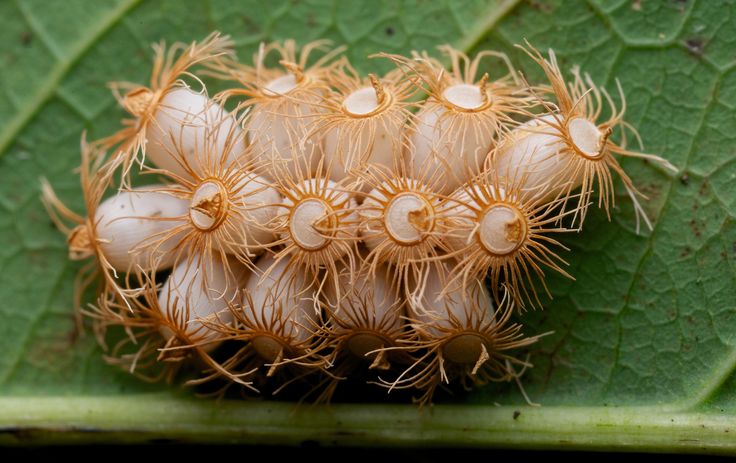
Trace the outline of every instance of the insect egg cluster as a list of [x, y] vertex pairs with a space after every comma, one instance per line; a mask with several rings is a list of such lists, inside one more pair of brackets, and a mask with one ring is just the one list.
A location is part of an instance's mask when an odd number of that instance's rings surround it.
[[[328, 401], [347, 377], [359, 377], [386, 389], [415, 389], [418, 402], [430, 402], [439, 385], [477, 386], [493, 381], [515, 381], [530, 364], [523, 351], [541, 336], [524, 334], [514, 315], [540, 306], [549, 293], [544, 280], [548, 272], [569, 276], [558, 235], [581, 230], [591, 204], [610, 214], [614, 207], [614, 178], [620, 179], [640, 219], [651, 225], [638, 201], [643, 198], [619, 162], [624, 157], [642, 158], [674, 170], [663, 158], [630, 150], [626, 139], [638, 141], [637, 132], [624, 121], [625, 100], [619, 85], [617, 101], [575, 67], [566, 81], [551, 50], [546, 57], [528, 44], [520, 47], [542, 70], [547, 80], [532, 86], [501, 52], [481, 51], [472, 58], [448, 46], [439, 47], [447, 66], [426, 53], [374, 56], [389, 62], [393, 70], [382, 76], [359, 73], [339, 49], [322, 40], [299, 47], [292, 41], [262, 44], [249, 64], [236, 60], [229, 38], [215, 32], [200, 42], [155, 46], [154, 68], [149, 84], [111, 83], [116, 98], [128, 116], [119, 132], [94, 142], [82, 137], [80, 175], [86, 211], [80, 215], [61, 203], [48, 183], [43, 184], [44, 201], [55, 223], [67, 236], [70, 259], [88, 261], [77, 279], [76, 300], [80, 323], [88, 319], [110, 362], [151, 380], [184, 378], [188, 385], [212, 383], [217, 391], [233, 386], [247, 393], [276, 393], [293, 384], [306, 384], [307, 400]], [[201, 79], [219, 79], [226, 90], [210, 95]], [[98, 289], [94, 303], [81, 304], [89, 287]]]

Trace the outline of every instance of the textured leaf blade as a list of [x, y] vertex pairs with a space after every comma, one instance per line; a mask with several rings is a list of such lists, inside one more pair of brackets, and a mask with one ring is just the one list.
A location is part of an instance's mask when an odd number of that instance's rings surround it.
[[[736, 365], [736, 225], [736, 166], [734, 153], [736, 93], [734, 7], [731, 2], [412, 2], [387, 3], [368, 8], [365, 3], [320, 1], [235, 3], [226, 1], [102, 2], [68, 1], [61, 12], [39, 0], [0, 3], [8, 27], [0, 31], [0, 81], [4, 89], [0, 100], [0, 269], [0, 428], [39, 428], [38, 440], [79, 439], [72, 429], [102, 429], [104, 438], [142, 439], [166, 436], [186, 440], [224, 440], [237, 435], [245, 441], [299, 442], [305, 440], [421, 445], [425, 436], [444, 433], [443, 444], [538, 446], [734, 451], [724, 435], [736, 421], [733, 369]], [[362, 58], [377, 51], [406, 52], [448, 42], [467, 48], [500, 47], [533, 81], [540, 77], [533, 64], [512, 46], [527, 37], [538, 48], [554, 47], [564, 68], [577, 63], [612, 91], [618, 77], [627, 94], [629, 121], [640, 130], [647, 151], [662, 155], [682, 169], [676, 177], [636, 160], [623, 163], [649, 200], [645, 206], [656, 227], [637, 236], [631, 202], [619, 194], [611, 223], [601, 211], [592, 211], [582, 233], [565, 238], [574, 282], [550, 276], [554, 297], [544, 311], [524, 315], [528, 333], [554, 331], [530, 357], [536, 367], [524, 376], [524, 386], [541, 409], [526, 408], [514, 385], [487, 387], [421, 414], [410, 406], [341, 405], [332, 410], [310, 410], [293, 419], [289, 404], [227, 404], [243, 416], [256, 416], [254, 422], [223, 412], [222, 405], [188, 399], [185, 391], [141, 382], [105, 364], [90, 337], [74, 339], [71, 310], [72, 284], [78, 265], [66, 261], [64, 239], [52, 228], [38, 199], [38, 177], [48, 176], [64, 200], [81, 208], [79, 187], [72, 170], [78, 162], [79, 134], [85, 129], [95, 138], [114, 132], [122, 115], [105, 86], [109, 80], [146, 81], [150, 66], [150, 42], [195, 41], [214, 28], [234, 36], [241, 59], [249, 58], [260, 40], [294, 38], [302, 42], [325, 37], [349, 46], [349, 54], [364, 71], [387, 69], [388, 63]], [[336, 438], [338, 427], [350, 433]]]

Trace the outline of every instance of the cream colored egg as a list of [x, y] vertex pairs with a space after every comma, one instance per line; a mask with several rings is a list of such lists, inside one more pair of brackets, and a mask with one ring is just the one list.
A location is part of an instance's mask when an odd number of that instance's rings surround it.
[[310, 136], [310, 124], [314, 117], [319, 97], [312, 95], [292, 100], [288, 94], [298, 86], [295, 76], [290, 73], [272, 80], [264, 86], [264, 93], [272, 97], [273, 101], [257, 104], [251, 108], [247, 123], [248, 140], [259, 161], [279, 164], [274, 167], [266, 166], [259, 170], [260, 174], [272, 179], [281, 176], [281, 172], [287, 172], [294, 178], [306, 177], [316, 172], [322, 153], [322, 147], [317, 136]]
[[368, 193], [359, 210], [361, 218], [361, 236], [369, 250], [373, 250], [379, 247], [388, 239], [400, 246], [410, 246], [420, 244], [425, 238], [427, 233], [433, 229], [435, 224], [434, 210], [438, 205], [436, 199], [430, 198], [418, 191], [407, 191], [399, 193], [389, 199], [381, 189], [377, 188]]
[[[288, 222], [288, 231], [282, 232], [282, 238], [291, 240], [300, 248], [307, 251], [316, 251], [328, 246], [335, 240], [355, 240], [358, 234], [358, 224], [357, 201], [332, 180], [311, 179], [302, 183], [296, 191], [286, 195], [282, 205], [289, 211]], [[299, 197], [296, 202], [292, 197]]]
[[[208, 338], [217, 337], [217, 332], [204, 324], [203, 321], [226, 324], [232, 323], [233, 317], [229, 307], [240, 303], [239, 290], [249, 279], [249, 273], [245, 267], [233, 257], [224, 261], [215, 254], [206, 259], [199, 255], [183, 259], [173, 270], [161, 289], [158, 298], [159, 309], [173, 322], [189, 336]], [[164, 328], [164, 335], [170, 338], [172, 334], [170, 328]]]
[[372, 115], [379, 107], [375, 89], [371, 87], [364, 87], [348, 95], [343, 102], [343, 106], [346, 112], [354, 117], [350, 129], [345, 125], [336, 127], [329, 131], [325, 138], [325, 164], [329, 169], [329, 175], [332, 180], [339, 181], [346, 178], [353, 179], [355, 171], [364, 170], [367, 164], [392, 169], [394, 165], [395, 157], [400, 154], [402, 146], [401, 139], [404, 122], [393, 119], [384, 120], [378, 115]]
[[528, 122], [516, 128], [503, 140], [493, 158], [493, 167], [498, 171], [498, 176], [523, 185], [523, 189], [541, 197], [545, 201], [551, 201], [564, 191], [572, 191], [582, 184], [584, 171], [582, 168], [576, 177], [570, 170], [571, 157], [580, 155], [572, 149], [570, 143], [592, 161], [599, 155], [598, 146], [603, 134], [592, 122], [582, 118], [574, 118], [568, 125], [569, 139], [555, 127], [548, 123], [557, 123], [554, 115], [547, 115]]
[[[487, 128], [476, 129], [437, 101], [428, 100], [416, 115], [416, 127], [411, 136], [410, 160], [415, 177], [430, 178], [435, 176], [441, 180], [438, 184], [438, 193], [449, 194], [482, 170], [484, 160], [492, 147], [495, 133]], [[454, 90], [454, 85], [446, 90], [452, 98], [465, 105], [472, 105], [472, 99], [464, 95], [468, 90]], [[465, 98], [455, 96], [456, 92]], [[440, 174], [436, 175], [437, 170]]]
[[[307, 342], [319, 325], [319, 315], [315, 310], [315, 290], [306, 280], [303, 272], [290, 266], [288, 259], [282, 259], [277, 263], [272, 255], [267, 254], [260, 257], [256, 263], [256, 272], [248, 281], [245, 287], [245, 294], [250, 295], [245, 300], [244, 305], [253, 305], [244, 309], [244, 313], [252, 325], [260, 325], [262, 321], [279, 321], [271, 327], [278, 331], [270, 333], [274, 338], [281, 340], [292, 339], [295, 344]], [[273, 361], [274, 353], [272, 349], [267, 352], [259, 352]], [[265, 342], [261, 343], [264, 348], [269, 345]]]
[[233, 186], [225, 185], [224, 181], [214, 178], [206, 179], [195, 188], [190, 202], [189, 219], [196, 228], [205, 232], [223, 228], [223, 233], [214, 235], [213, 245], [218, 249], [239, 253], [237, 247], [242, 246], [244, 251], [254, 251], [273, 242], [275, 238], [272, 222], [277, 215], [282, 198], [278, 190], [264, 178], [244, 170]]
[[424, 329], [432, 336], [440, 338], [447, 335], [443, 329], [455, 329], [470, 326], [472, 322], [483, 319], [490, 320], [494, 317], [490, 294], [481, 281], [476, 284], [470, 286], [471, 290], [464, 290], [460, 286], [455, 289], [445, 290], [445, 283], [451, 279], [451, 266], [443, 265], [438, 272], [428, 272], [424, 293], [417, 297], [408, 299], [410, 316], [422, 324]]
[[[335, 285], [326, 285], [324, 295], [334, 319], [339, 319], [342, 325], [356, 327], [353, 321], [362, 313], [368, 314], [371, 320], [376, 326], [381, 325], [388, 331], [400, 329], [402, 322], [400, 318], [403, 314], [401, 302], [401, 296], [398, 285], [392, 285], [392, 271], [387, 265], [378, 266], [374, 275], [363, 274], [351, 279], [349, 272], [341, 271], [339, 279], [340, 298], [338, 302]], [[337, 331], [343, 331], [347, 328], [337, 326]]]
[[220, 165], [222, 156], [228, 156], [223, 165], [227, 166], [237, 162], [245, 162], [246, 148], [244, 134], [234, 116], [204, 94], [195, 92], [185, 87], [175, 87], [162, 98], [146, 133], [146, 158], [156, 166], [184, 178], [191, 178], [190, 169], [199, 175], [206, 172], [205, 166], [212, 169]]
[[[176, 255], [174, 251], [179, 242], [175, 236], [170, 239], [163, 240], [174, 228], [185, 223], [185, 218], [188, 211], [187, 201], [166, 194], [154, 191], [158, 186], [152, 185], [128, 191], [121, 191], [102, 202], [97, 208], [94, 219], [95, 232], [101, 252], [115, 270], [126, 272], [138, 268], [145, 271], [153, 269], [160, 270], [171, 266]], [[179, 218], [182, 220], [170, 220]]]

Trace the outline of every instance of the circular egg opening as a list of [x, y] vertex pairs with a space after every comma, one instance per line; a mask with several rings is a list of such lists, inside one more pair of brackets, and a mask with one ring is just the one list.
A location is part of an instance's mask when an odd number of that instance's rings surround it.
[[577, 117], [569, 121], [567, 126], [570, 139], [577, 150], [587, 157], [593, 159], [601, 158], [603, 152], [601, 148], [603, 133], [594, 123], [587, 119], [581, 117]]
[[379, 336], [373, 333], [366, 332], [363, 332], [352, 335], [347, 341], [347, 347], [351, 354], [361, 359], [367, 359], [366, 354], [373, 351], [383, 348], [385, 344], [384, 340]]
[[364, 116], [372, 114], [378, 109], [380, 105], [376, 91], [373, 87], [365, 87], [353, 92], [346, 97], [343, 103], [343, 107], [347, 113], [356, 116]]
[[526, 221], [520, 211], [511, 205], [497, 204], [487, 209], [481, 217], [479, 231], [479, 238], [482, 245], [491, 253], [497, 255], [505, 255], [514, 251], [522, 245], [525, 241], [527, 232]]
[[443, 93], [443, 98], [452, 105], [465, 110], [474, 110], [483, 106], [488, 102], [484, 98], [480, 86], [468, 84], [456, 84], [448, 87]]
[[401, 244], [408, 245], [415, 244], [424, 240], [429, 232], [431, 232], [434, 226], [434, 212], [432, 207], [428, 201], [420, 195], [415, 193], [402, 193], [391, 200], [386, 208], [384, 219], [386, 231], [393, 240]]
[[283, 354], [287, 347], [281, 342], [275, 338], [269, 335], [262, 334], [255, 337], [251, 340], [251, 344], [258, 355], [267, 362], [273, 362], [277, 360], [280, 354]]
[[329, 238], [334, 235], [334, 231], [337, 226], [337, 220], [330, 205], [323, 200], [315, 198], [311, 198], [299, 202], [293, 209], [291, 213], [289, 227], [290, 234], [295, 243], [303, 249], [310, 251], [318, 250], [329, 244]]
[[472, 333], [465, 333], [456, 336], [449, 340], [443, 347], [443, 354], [446, 359], [451, 362], [461, 364], [476, 364], [483, 354], [483, 340], [479, 335]]
[[200, 230], [207, 231], [215, 229], [225, 220], [227, 213], [227, 192], [224, 186], [219, 181], [213, 180], [208, 180], [201, 183], [196, 189], [192, 197], [191, 202], [189, 215], [193, 225]]

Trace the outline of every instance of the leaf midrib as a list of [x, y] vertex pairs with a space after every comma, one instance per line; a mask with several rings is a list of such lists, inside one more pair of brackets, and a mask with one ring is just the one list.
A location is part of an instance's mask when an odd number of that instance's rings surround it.
[[366, 404], [339, 404], [327, 406], [298, 406], [288, 402], [231, 401], [215, 402], [173, 398], [158, 394], [119, 397], [72, 397], [0, 398], [0, 443], [19, 443], [15, 439], [25, 431], [35, 439], [47, 441], [72, 438], [84, 441], [138, 442], [161, 438], [190, 442], [223, 442], [297, 444], [305, 440], [313, 440], [325, 445], [379, 443], [392, 446], [443, 445], [597, 449], [626, 448], [630, 450], [729, 453], [736, 453], [736, 440], [730, 435], [736, 426], [736, 417], [714, 412], [679, 413], [660, 406], [648, 407], [546, 407], [473, 405], [436, 405], [430, 408], [401, 405], [370, 404], [371, 413], [366, 413]]

